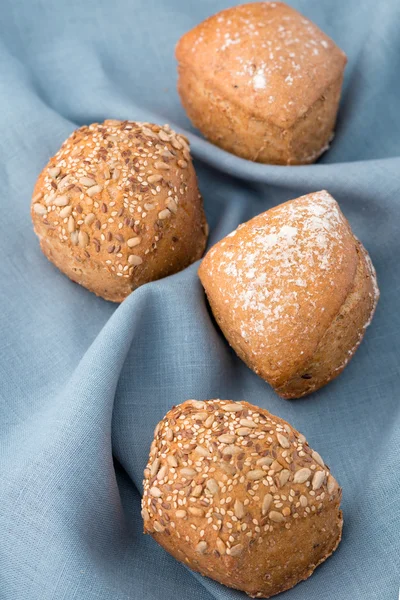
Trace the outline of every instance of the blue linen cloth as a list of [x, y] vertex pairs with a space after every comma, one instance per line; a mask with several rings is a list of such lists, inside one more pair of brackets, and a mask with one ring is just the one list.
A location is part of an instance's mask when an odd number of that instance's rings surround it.
[[[400, 188], [399, 132], [400, 6], [397, 0], [350, 2], [346, 0], [293, 0], [292, 4], [332, 36], [349, 57], [336, 136], [332, 148], [315, 166], [281, 167], [253, 164], [210, 145], [190, 126], [176, 93], [175, 43], [182, 34], [204, 18], [230, 5], [235, 0], [112, 0], [73, 0], [54, 2], [43, 0], [2, 0], [0, 16], [0, 178], [1, 186], [0, 259], [0, 600], [234, 600], [245, 596], [189, 571], [160, 548], [149, 536], [143, 536], [140, 509], [142, 477], [155, 424], [171, 406], [188, 398], [244, 398], [284, 418], [302, 431], [331, 467], [343, 488], [344, 534], [339, 550], [308, 580], [280, 596], [293, 600], [394, 600], [398, 597], [400, 540], [400, 412], [398, 387], [400, 346], [399, 274]], [[74, 128], [107, 118], [157, 121], [188, 132], [211, 230], [210, 245], [235, 228], [239, 223], [283, 201], [324, 187], [338, 200], [355, 233], [367, 247], [376, 266], [382, 295], [374, 321], [354, 359], [336, 381], [303, 401], [283, 401], [236, 357], [211, 319], [194, 265], [175, 276], [141, 287], [120, 306], [108, 303], [71, 282], [43, 257], [28, 215], [32, 188], [40, 170]]]

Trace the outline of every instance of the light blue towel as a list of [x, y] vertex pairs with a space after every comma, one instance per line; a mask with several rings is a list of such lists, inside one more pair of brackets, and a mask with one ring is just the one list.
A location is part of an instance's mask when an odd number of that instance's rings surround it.
[[[142, 476], [155, 424], [171, 406], [188, 398], [244, 398], [286, 419], [306, 435], [311, 445], [320, 452], [343, 487], [344, 535], [338, 551], [305, 582], [280, 597], [295, 600], [394, 600], [398, 599], [400, 539], [400, 406], [399, 402], [400, 274], [400, 6], [398, 1], [293, 0], [292, 4], [328, 32], [349, 57], [337, 134], [331, 150], [314, 166], [288, 168], [253, 164], [214, 148], [191, 128], [176, 94], [175, 42], [185, 31], [235, 0], [59, 0], [2, 0], [0, 11], [0, 312], [0, 600], [223, 600], [245, 597], [187, 570], [142, 533], [140, 506]], [[374, 321], [354, 359], [337, 380], [305, 400], [289, 402], [281, 399], [236, 357], [211, 319], [194, 265], [178, 275], [141, 287], [120, 306], [108, 303], [69, 281], [43, 257], [32, 229], [29, 213], [30, 198], [36, 176], [67, 135], [78, 126], [110, 117], [166, 123], [189, 133], [213, 243], [247, 219], [283, 201], [324, 187], [338, 200], [355, 233], [367, 247], [376, 266], [382, 295]]]

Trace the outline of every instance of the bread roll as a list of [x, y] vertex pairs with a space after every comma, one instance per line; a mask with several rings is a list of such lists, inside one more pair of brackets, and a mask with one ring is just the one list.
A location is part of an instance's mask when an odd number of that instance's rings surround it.
[[310, 393], [329, 382], [342, 371], [357, 349], [372, 318], [379, 295], [374, 268], [365, 249], [352, 233], [349, 225], [334, 199], [325, 190], [304, 196], [277, 206], [243, 224], [212, 248], [201, 263], [199, 274], [216, 320], [231, 346], [250, 368], [271, 384], [277, 393], [285, 398], [297, 398]]
[[205, 20], [181, 38], [176, 49], [179, 75], [178, 88], [182, 103], [193, 124], [214, 144], [241, 157], [263, 163], [290, 165], [312, 163], [327, 149], [333, 133], [339, 101], [346, 56], [319, 28], [291, 7], [279, 2], [257, 2], [234, 7], [223, 11]]
[[269, 597], [290, 588], [311, 575], [315, 568], [335, 550], [341, 538], [342, 516], [340, 509], [341, 489], [318, 453], [311, 449], [303, 436], [286, 422], [264, 410], [248, 403], [218, 400], [200, 401], [189, 400], [171, 409], [156, 427], [148, 464], [145, 473], [142, 512], [145, 533], [150, 533], [158, 543], [176, 558], [191, 568], [227, 586], [242, 590], [252, 597]]
[[143, 284], [180, 271], [201, 257], [205, 248], [207, 236], [207, 225], [186, 138], [173, 132], [169, 127], [137, 122], [108, 120], [103, 123], [82, 127], [71, 135], [41, 173], [35, 186], [32, 203], [32, 218], [44, 255], [70, 278], [107, 300], [120, 302], [133, 290]]

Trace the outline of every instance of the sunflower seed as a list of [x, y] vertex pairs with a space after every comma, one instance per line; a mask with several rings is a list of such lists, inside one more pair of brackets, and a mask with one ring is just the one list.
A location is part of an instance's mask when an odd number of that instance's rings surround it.
[[170, 199], [166, 204], [166, 205], [170, 212], [176, 214], [178, 207], [176, 203], [173, 199]]
[[156, 532], [161, 533], [165, 531], [165, 529], [158, 521], [154, 521], [154, 528]]
[[209, 457], [210, 455], [209, 451], [205, 448], [201, 446], [197, 446], [195, 449], [195, 452], [204, 457]]
[[163, 141], [168, 142], [170, 140], [170, 136], [162, 129], [160, 129], [158, 133], [159, 138]]
[[71, 215], [68, 220], [67, 228], [69, 233], [72, 233], [74, 230], [75, 232], [75, 220], [73, 216]]
[[336, 482], [337, 483], [335, 479], [332, 475], [329, 475], [327, 483], [327, 489], [329, 494], [332, 494], [336, 486]]
[[96, 185], [96, 181], [93, 179], [89, 177], [84, 176], [79, 179], [79, 183], [84, 186], [86, 187], [90, 187]]
[[185, 160], [181, 159], [177, 161], [178, 166], [179, 166], [183, 169], [187, 168], [188, 164]]
[[197, 421], [198, 420], [202, 421], [208, 418], [208, 413], [206, 412], [200, 412], [193, 415]]
[[61, 218], [64, 218], [69, 217], [72, 212], [72, 206], [67, 206], [61, 209], [59, 214]]
[[302, 507], [306, 507], [308, 505], [308, 501], [306, 496], [305, 495], [301, 495], [299, 499], [300, 503], [300, 504]]
[[264, 466], [264, 465], [268, 466], [272, 464], [274, 462], [272, 457], [262, 457], [256, 461], [256, 464], [259, 465]]
[[94, 222], [95, 218], [95, 214], [94, 213], [90, 213], [86, 216], [85, 220], [85, 224], [89, 226]]
[[242, 552], [244, 548], [245, 547], [241, 544], [236, 544], [236, 545], [230, 548], [230, 550], [229, 554], [234, 557], [239, 556]]
[[323, 471], [316, 471], [314, 474], [312, 481], [312, 489], [315, 490], [319, 489], [323, 483], [323, 482], [325, 478], [325, 472]]
[[236, 470], [235, 466], [229, 463], [225, 462], [221, 462], [220, 464], [220, 468], [226, 473], [229, 475], [233, 476], [236, 474]]
[[319, 453], [315, 451], [313, 451], [312, 453], [312, 457], [323, 469], [325, 466], [324, 462], [323, 460]]
[[221, 407], [224, 411], [231, 412], [238, 412], [242, 410], [243, 410], [243, 406], [241, 404], [237, 403], [231, 403], [229, 404], [224, 405]]
[[190, 514], [197, 517], [201, 517], [204, 515], [204, 511], [202, 509], [195, 507], [189, 507], [188, 510]]
[[212, 425], [214, 421], [214, 417], [215, 416], [211, 415], [205, 420], [204, 425], [205, 427], [210, 428]]
[[285, 436], [278, 432], [277, 434], [277, 438], [280, 445], [284, 448], [289, 448], [290, 446], [289, 440]]
[[70, 238], [73, 245], [78, 245], [79, 241], [79, 235], [77, 231], [70, 233]]
[[244, 427], [241, 427], [237, 429], [236, 432], [239, 436], [246, 436], [250, 434], [252, 429]]
[[91, 197], [96, 194], [101, 192], [103, 188], [99, 185], [94, 185], [88, 189], [86, 193]]
[[53, 202], [54, 205], [59, 207], [66, 206], [69, 202], [68, 197], [65, 195], [59, 195], [61, 196], [57, 196]]
[[195, 548], [195, 551], [199, 553], [204, 554], [207, 549], [207, 543], [204, 541], [200, 541]]
[[55, 167], [48, 169], [48, 172], [51, 178], [55, 179], [59, 175], [61, 171], [60, 167]]
[[158, 174], [152, 174], [154, 175], [149, 175], [147, 178], [148, 183], [154, 183], [158, 182], [162, 179], [162, 175]]
[[79, 230], [78, 239], [79, 246], [84, 247], [86, 247], [87, 246], [89, 242], [89, 238], [87, 233]]
[[147, 509], [143, 508], [141, 512], [141, 515], [144, 521], [148, 521], [150, 517], [149, 513]]
[[234, 435], [227, 434], [223, 434], [218, 437], [218, 441], [225, 444], [231, 444], [236, 440], [236, 436]]
[[170, 455], [168, 455], [167, 460], [168, 465], [174, 468], [178, 466], [178, 462], [175, 457], [176, 456]]
[[203, 487], [199, 484], [193, 488], [191, 495], [194, 497], [199, 497], [201, 495]]
[[162, 495], [162, 493], [160, 489], [154, 486], [152, 487], [151, 487], [149, 491], [152, 496], [156, 498], [160, 498]]
[[233, 445], [229, 445], [225, 447], [224, 447], [222, 451], [223, 455], [233, 455], [241, 453], [242, 449], [238, 447]]
[[223, 541], [218, 537], [216, 540], [216, 547], [220, 555], [225, 555], [226, 551], [226, 547]]
[[127, 243], [128, 247], [132, 248], [140, 244], [141, 240], [141, 238], [139, 237], [134, 237], [129, 239], [128, 238]]
[[301, 468], [295, 473], [293, 481], [295, 483], [303, 483], [307, 481], [311, 475], [311, 470], [307, 468]]
[[154, 163], [154, 167], [157, 169], [162, 170], [166, 170], [170, 169], [170, 166], [166, 163], [162, 161], [157, 161]]
[[287, 482], [289, 478], [290, 474], [290, 471], [287, 469], [285, 469], [281, 471], [279, 475], [279, 481], [280, 487], [284, 486]]
[[156, 458], [153, 462], [150, 468], [150, 473], [151, 477], [154, 477], [157, 473], [160, 467], [160, 459]]
[[273, 521], [277, 523], [280, 523], [284, 521], [285, 519], [282, 513], [275, 511], [271, 511], [269, 514], [269, 518]]
[[129, 265], [130, 264], [136, 266], [137, 266], [143, 263], [143, 259], [140, 256], [136, 255], [130, 255], [128, 258]]
[[283, 468], [281, 464], [276, 460], [274, 461], [273, 461], [271, 465], [271, 469], [277, 472], [281, 471]]
[[267, 513], [269, 509], [273, 499], [272, 495], [268, 493], [268, 494], [265, 495], [262, 504], [262, 514], [264, 517]]
[[212, 478], [208, 480], [206, 484], [207, 489], [214, 495], [215, 494], [219, 491], [219, 487], [218, 484], [215, 479]]
[[255, 422], [249, 419], [240, 419], [240, 425], [250, 428], [256, 428], [257, 426]]
[[157, 474], [157, 480], [161, 481], [162, 480], [164, 479], [166, 475], [168, 470], [166, 465], [165, 465], [161, 467]]
[[178, 510], [175, 512], [175, 516], [180, 519], [184, 518], [188, 515], [187, 514], [185, 510]]
[[254, 481], [260, 479], [264, 477], [265, 473], [263, 470], [259, 469], [255, 469], [248, 472], [247, 475], [246, 474], [248, 480]]
[[238, 519], [242, 519], [244, 517], [245, 513], [244, 506], [242, 502], [238, 499], [236, 499], [235, 502], [234, 507], [234, 511], [235, 515]]
[[158, 218], [162, 220], [164, 220], [169, 217], [171, 216], [171, 212], [167, 209], [164, 209], [158, 213]]
[[196, 475], [196, 471], [193, 469], [186, 467], [185, 467], [180, 470], [182, 477], [188, 478], [192, 478]]
[[47, 209], [43, 205], [39, 203], [35, 203], [34, 205], [33, 203], [33, 209], [36, 214], [42, 215], [47, 214]]

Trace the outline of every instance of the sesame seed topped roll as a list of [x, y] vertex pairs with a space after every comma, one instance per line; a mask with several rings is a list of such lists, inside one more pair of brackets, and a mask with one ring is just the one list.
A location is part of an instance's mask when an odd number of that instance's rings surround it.
[[215, 400], [203, 401], [189, 400], [170, 410], [155, 430], [148, 463], [145, 472], [142, 512], [145, 533], [150, 533], [163, 548], [191, 568], [227, 586], [242, 590], [252, 597], [269, 597], [290, 588], [311, 575], [315, 568], [335, 550], [341, 539], [342, 519], [340, 508], [341, 490], [320, 455], [309, 447], [303, 435], [281, 419], [260, 408], [243, 401]]
[[64, 143], [39, 176], [34, 190], [32, 202], [32, 218], [43, 252], [56, 266], [73, 280], [106, 299], [120, 302], [133, 290], [143, 284], [180, 271], [202, 256], [207, 238], [207, 227], [187, 139], [164, 126], [126, 121], [108, 120], [101, 124], [96, 123], [76, 130]]

